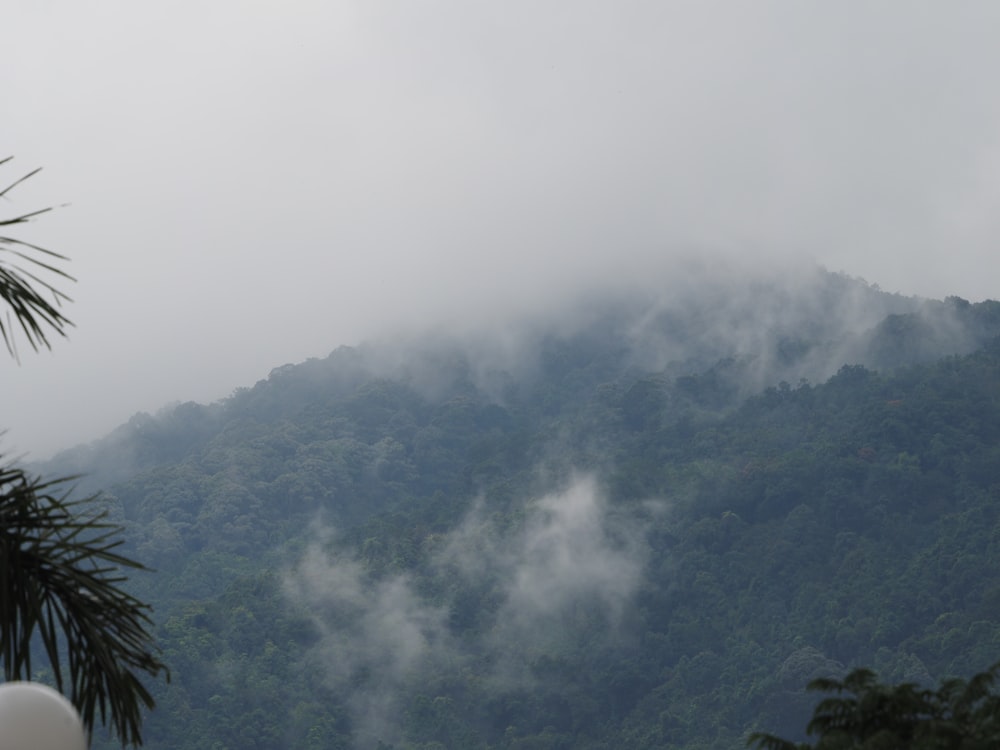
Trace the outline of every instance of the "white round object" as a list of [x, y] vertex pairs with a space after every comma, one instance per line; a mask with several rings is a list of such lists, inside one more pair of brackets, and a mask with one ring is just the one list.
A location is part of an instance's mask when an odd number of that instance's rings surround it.
[[29, 682], [10, 682], [0, 684], [0, 750], [87, 750], [87, 738], [80, 718], [75, 708], [64, 696], [47, 686]]

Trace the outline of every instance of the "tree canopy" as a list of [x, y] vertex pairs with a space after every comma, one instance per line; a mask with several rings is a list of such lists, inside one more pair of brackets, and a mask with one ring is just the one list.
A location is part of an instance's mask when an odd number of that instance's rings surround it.
[[807, 728], [807, 734], [818, 737], [815, 743], [797, 743], [766, 733], [754, 733], [747, 743], [761, 750], [925, 750], [984, 750], [1000, 747], [1000, 695], [996, 691], [996, 681], [1000, 668], [1000, 663], [966, 681], [961, 679], [944, 680], [936, 691], [911, 682], [889, 685], [880, 683], [869, 669], [855, 669], [842, 680], [823, 678], [812, 681], [808, 689], [834, 694], [819, 701]]

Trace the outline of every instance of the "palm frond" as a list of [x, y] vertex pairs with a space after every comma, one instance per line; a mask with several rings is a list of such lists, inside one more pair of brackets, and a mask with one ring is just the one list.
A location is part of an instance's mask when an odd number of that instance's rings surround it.
[[[54, 265], [52, 261], [66, 261], [64, 256], [34, 244], [10, 236], [0, 236], [0, 300], [7, 309], [0, 311], [0, 336], [13, 358], [18, 359], [15, 334], [18, 327], [33, 349], [51, 348], [50, 335], [54, 333], [63, 336], [73, 324], [60, 310], [61, 304], [72, 300], [39, 274], [50, 274], [72, 283], [75, 279]], [[52, 208], [44, 208], [0, 219], [0, 227], [24, 224]], [[38, 173], [41, 169], [35, 169], [0, 189], [0, 199], [5, 198], [12, 189]], [[10, 161], [8, 157], [0, 161], [0, 166]]]
[[155, 703], [139, 676], [170, 675], [158, 655], [151, 633], [150, 608], [123, 590], [124, 569], [143, 570], [144, 566], [117, 551], [123, 542], [120, 527], [110, 522], [96, 497], [72, 501], [66, 489], [73, 478], [45, 482], [14, 467], [0, 467], [0, 652], [6, 680], [30, 679], [33, 641], [39, 640], [49, 661], [57, 688], [67, 692], [89, 730], [93, 728], [99, 714], [101, 723], [109, 721], [124, 744], [141, 744], [142, 711]]

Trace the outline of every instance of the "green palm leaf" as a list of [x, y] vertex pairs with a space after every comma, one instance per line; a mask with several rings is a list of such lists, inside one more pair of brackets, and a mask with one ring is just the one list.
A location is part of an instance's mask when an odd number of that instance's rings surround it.
[[92, 728], [99, 713], [102, 724], [110, 717], [115, 730], [124, 743], [141, 744], [142, 709], [153, 707], [153, 698], [137, 675], [157, 676], [167, 668], [154, 653], [149, 608], [122, 589], [123, 569], [144, 569], [142, 565], [116, 551], [123, 542], [120, 527], [109, 522], [97, 499], [69, 500], [68, 493], [52, 494], [54, 489], [67, 486], [68, 478], [47, 483], [16, 468], [0, 468], [0, 651], [6, 680], [31, 679], [33, 642], [40, 642], [52, 668], [57, 688], [68, 693], [88, 728]]
[[[71, 299], [43, 277], [50, 274], [72, 282], [74, 279], [50, 263], [54, 260], [67, 260], [64, 256], [12, 237], [0, 235], [0, 300], [9, 308], [0, 315], [0, 334], [10, 354], [18, 358], [14, 334], [18, 326], [34, 350], [42, 347], [51, 348], [49, 336], [52, 332], [64, 336], [72, 323], [59, 308]], [[23, 224], [52, 209], [47, 208], [0, 219], [0, 228]], [[0, 190], [0, 199], [4, 199], [12, 189], [40, 171], [36, 169]], [[10, 162], [10, 157], [0, 160], [0, 165]]]

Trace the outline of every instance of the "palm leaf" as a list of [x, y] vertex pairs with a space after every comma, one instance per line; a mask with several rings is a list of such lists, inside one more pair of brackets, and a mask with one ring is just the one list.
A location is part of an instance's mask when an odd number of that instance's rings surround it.
[[58, 493], [71, 479], [44, 482], [12, 467], [0, 468], [0, 651], [6, 680], [31, 679], [32, 644], [39, 641], [50, 663], [57, 689], [67, 692], [89, 730], [97, 721], [110, 722], [123, 743], [140, 745], [142, 712], [155, 704], [139, 676], [170, 675], [154, 647], [149, 608], [120, 587], [125, 580], [122, 569], [144, 570], [142, 565], [118, 552], [121, 528], [107, 521], [107, 511], [100, 508], [98, 499], [70, 500], [67, 492]]
[[[34, 350], [44, 347], [51, 348], [50, 335], [54, 333], [64, 337], [72, 323], [59, 308], [71, 299], [44, 278], [42, 274], [52, 275], [71, 282], [73, 278], [55, 266], [51, 261], [66, 261], [64, 256], [36, 245], [8, 236], [0, 236], [0, 299], [7, 309], [0, 312], [0, 336], [13, 358], [18, 359], [15, 332], [18, 327]], [[45, 208], [0, 219], [0, 227], [23, 224], [52, 209]], [[0, 190], [0, 198], [6, 197], [11, 190], [41, 171], [37, 169], [17, 179]], [[8, 157], [0, 161], [0, 166], [10, 161]]]

